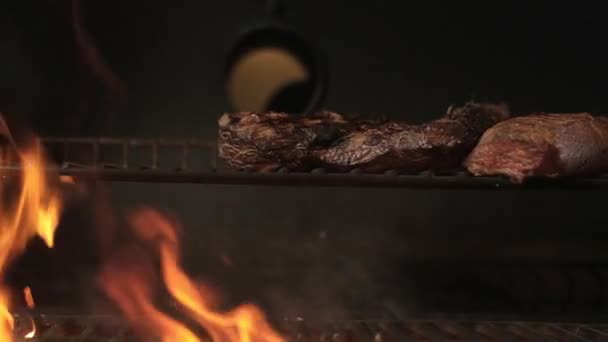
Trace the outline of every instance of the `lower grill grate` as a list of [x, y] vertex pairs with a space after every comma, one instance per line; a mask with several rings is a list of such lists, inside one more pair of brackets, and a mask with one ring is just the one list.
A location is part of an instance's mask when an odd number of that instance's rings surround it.
[[[430, 341], [597, 341], [608, 341], [608, 324], [592, 324], [500, 321], [460, 321], [444, 319], [440, 320], [381, 321], [351, 321], [333, 324], [313, 324], [303, 321], [286, 321], [280, 328], [288, 341], [343, 342], [355, 342], [364, 341], [377, 342]], [[73, 341], [108, 342], [149, 341], [150, 339], [137, 337], [120, 318], [112, 316], [49, 315], [35, 314], [36, 337], [28, 339], [24, 337], [32, 328], [32, 317], [16, 315], [16, 341], [37, 341], [54, 342]]]

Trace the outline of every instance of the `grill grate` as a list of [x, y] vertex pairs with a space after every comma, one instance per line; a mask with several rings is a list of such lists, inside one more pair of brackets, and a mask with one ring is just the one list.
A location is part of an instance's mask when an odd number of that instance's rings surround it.
[[[286, 321], [281, 328], [288, 341], [311, 342], [348, 342], [367, 341], [371, 342], [436, 341], [587, 341], [608, 341], [608, 324], [594, 324], [530, 322], [449, 320], [414, 320], [401, 322], [380, 320], [372, 321], [351, 321], [333, 324], [310, 324], [304, 321]], [[51, 315], [35, 314], [35, 320], [38, 333], [34, 339], [17, 338], [17, 341], [65, 342], [69, 341], [114, 342], [140, 341], [119, 317], [111, 316]], [[16, 316], [16, 336], [24, 336], [31, 328], [32, 319], [27, 316]]]
[[[84, 177], [95, 177], [102, 180], [113, 181], [183, 183], [224, 184], [240, 184], [282, 186], [378, 187], [444, 188], [515, 189], [523, 188], [598, 189], [608, 187], [608, 175], [588, 178], [553, 180], [542, 179], [531, 180], [522, 185], [518, 185], [500, 177], [474, 177], [463, 171], [446, 174], [436, 174], [425, 172], [418, 174], [401, 174], [391, 171], [381, 175], [362, 174], [358, 169], [344, 174], [327, 173], [320, 168], [308, 173], [292, 173], [282, 170], [272, 173], [258, 173], [236, 172], [228, 170], [218, 161], [216, 143], [198, 139], [151, 139], [129, 138], [100, 138], [48, 138], [41, 140], [60, 166], [49, 170], [65, 175]], [[1, 165], [0, 170], [10, 173], [19, 170], [19, 164]]]
[[[70, 315], [49, 315], [37, 313], [31, 316], [27, 315], [15, 315], [15, 333], [16, 341], [25, 341], [65, 342], [72, 341], [111, 342], [135, 341], [132, 337], [134, 336], [122, 319], [114, 316], [92, 316]], [[25, 338], [26, 334], [31, 331], [34, 323], [36, 331], [34, 338]]]

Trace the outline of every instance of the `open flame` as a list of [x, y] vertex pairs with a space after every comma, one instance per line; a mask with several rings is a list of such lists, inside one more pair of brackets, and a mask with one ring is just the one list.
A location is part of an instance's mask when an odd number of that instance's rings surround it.
[[[46, 162], [41, 144], [37, 139], [33, 139], [27, 147], [17, 147], [4, 121], [0, 116], [0, 136], [8, 140], [11, 152], [0, 148], [0, 165], [9, 165], [10, 158], [17, 158], [21, 166], [16, 182], [9, 181], [0, 170], [0, 341], [13, 342], [14, 319], [10, 312], [10, 292], [3, 282], [9, 263], [24, 251], [29, 241], [37, 236], [41, 238], [50, 249], [54, 246], [54, 235], [59, 219], [62, 202], [58, 187], [59, 183], [74, 184], [73, 178], [49, 178], [45, 169]], [[135, 212], [130, 218], [130, 226], [138, 239], [160, 259], [160, 272], [163, 283], [171, 296], [183, 309], [189, 321], [204, 331], [212, 342], [282, 342], [283, 338], [271, 327], [262, 311], [254, 305], [245, 304], [227, 312], [220, 312], [213, 309], [215, 302], [212, 294], [194, 282], [181, 268], [179, 259], [180, 247], [176, 225], [159, 212], [149, 209], [143, 209]], [[115, 301], [128, 319], [147, 336], [150, 332], [163, 342], [190, 342], [201, 341], [201, 337], [192, 328], [164, 312], [156, 302], [150, 274], [154, 273], [153, 257], [145, 253], [137, 253], [138, 249], [129, 246], [108, 259], [100, 274], [100, 283], [110, 298]], [[24, 289], [25, 301], [30, 309], [35, 305], [31, 290], [28, 286]], [[36, 328], [32, 319], [32, 329], [23, 336], [27, 339], [36, 337]]]
[[35, 306], [35, 302], [32, 293], [31, 288], [28, 286], [24, 288], [24, 297], [26, 304], [28, 308], [33, 309]]
[[[24, 288], [24, 299], [28, 308], [32, 309], [35, 307], [35, 303], [33, 295], [30, 287], [28, 286]], [[31, 325], [32, 327], [30, 331], [24, 335], [25, 340], [26, 339], [31, 339], [35, 337], [36, 335], [36, 325], [34, 320], [30, 316]]]
[[[226, 313], [217, 312], [211, 308], [211, 301], [206, 300], [206, 294], [201, 286], [197, 286], [179, 266], [179, 241], [175, 225], [158, 212], [150, 209], [142, 209], [135, 212], [130, 219], [130, 226], [140, 240], [148, 244], [160, 257], [162, 279], [169, 293], [184, 309], [189, 317], [205, 330], [212, 342], [282, 342], [283, 338], [273, 330], [260, 309], [253, 305], [246, 304]], [[202, 340], [183, 324], [171, 318], [154, 305], [154, 296], [150, 287], [150, 278], [142, 271], [147, 268], [141, 264], [142, 259], [131, 263], [126, 261], [129, 255], [134, 253], [130, 247], [128, 254], [120, 254], [107, 264], [100, 277], [101, 284], [110, 298], [115, 301], [130, 321], [137, 327], [150, 331], [164, 342], [177, 341], [189, 342]]]
[[[14, 189], [12, 182], [7, 181], [4, 176], [0, 182], [0, 281], [4, 278], [7, 266], [13, 259], [24, 251], [28, 242], [37, 235], [50, 247], [53, 247], [55, 230], [58, 223], [61, 204], [59, 193], [55, 186], [47, 176], [45, 169], [45, 160], [41, 144], [37, 139], [33, 139], [29, 146], [22, 148], [17, 147], [3, 119], [0, 116], [0, 134], [8, 140], [21, 165], [19, 180]], [[8, 289], [0, 283], [0, 341], [12, 341], [12, 332], [14, 324], [13, 318], [9, 311], [10, 298]], [[11, 155], [5, 150], [0, 156], [0, 163], [7, 164]]]

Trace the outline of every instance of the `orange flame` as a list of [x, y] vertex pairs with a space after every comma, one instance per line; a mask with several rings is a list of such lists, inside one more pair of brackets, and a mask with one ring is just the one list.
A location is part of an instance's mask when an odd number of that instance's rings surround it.
[[14, 319], [8, 309], [9, 305], [9, 300], [8, 291], [2, 289], [0, 293], [0, 341], [12, 341], [12, 333], [14, 326]]
[[[0, 183], [0, 280], [4, 278], [4, 273], [10, 261], [24, 251], [28, 242], [35, 236], [39, 236], [49, 247], [53, 247], [55, 230], [58, 223], [61, 202], [58, 192], [48, 178], [44, 167], [45, 161], [41, 145], [36, 138], [28, 148], [19, 149], [14, 142], [4, 121], [0, 116], [0, 134], [6, 137], [15, 151], [21, 165], [19, 181], [15, 189], [4, 180]], [[12, 341], [13, 318], [9, 311], [10, 299], [6, 287], [0, 285], [0, 341]], [[5, 151], [0, 156], [0, 163], [6, 164], [10, 155]]]
[[[27, 307], [31, 309], [35, 307], [35, 304], [32, 292], [30, 287], [28, 286], [24, 288], [24, 297]], [[32, 329], [27, 333], [24, 336], [25, 339], [31, 339], [35, 337], [36, 333], [36, 327], [34, 319], [30, 318]]]
[[[273, 330], [260, 309], [253, 305], [246, 304], [226, 313], [221, 313], [211, 309], [212, 302], [207, 300], [201, 286], [197, 286], [179, 266], [179, 242], [175, 226], [164, 216], [154, 210], [144, 209], [136, 212], [130, 218], [131, 227], [140, 239], [154, 246], [155, 252], [160, 255], [162, 279], [169, 293], [185, 310], [189, 316], [207, 332], [213, 342], [282, 342], [283, 338]], [[101, 274], [101, 284], [111, 299], [115, 301], [127, 317], [136, 325], [141, 325], [142, 321], [149, 322], [154, 334], [164, 342], [175, 341], [201, 341], [198, 337], [184, 325], [166, 315], [154, 306], [149, 281], [141, 274], [142, 269], [141, 265], [132, 267], [125, 265], [124, 258], [119, 257]]]
[[60, 174], [59, 179], [61, 183], [70, 184], [76, 184], [74, 177], [67, 175], [61, 175]]
[[24, 297], [26, 304], [30, 309], [35, 307], [35, 304], [34, 299], [31, 290], [32, 289], [28, 286], [24, 288]]

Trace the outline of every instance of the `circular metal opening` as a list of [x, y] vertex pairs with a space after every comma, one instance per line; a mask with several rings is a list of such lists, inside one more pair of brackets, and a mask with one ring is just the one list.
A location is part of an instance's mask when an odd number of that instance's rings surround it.
[[320, 56], [307, 42], [294, 32], [288, 30], [275, 28], [266, 28], [256, 30], [246, 35], [238, 41], [230, 56], [226, 72], [226, 94], [233, 109], [239, 111], [274, 111], [292, 113], [306, 113], [314, 110], [319, 106], [324, 94], [326, 78], [326, 72], [322, 65]]

